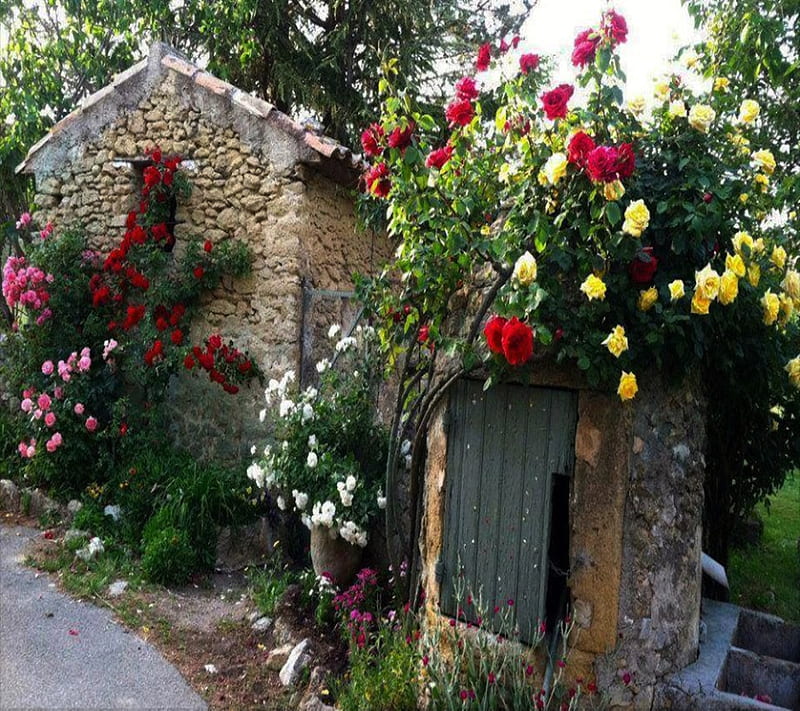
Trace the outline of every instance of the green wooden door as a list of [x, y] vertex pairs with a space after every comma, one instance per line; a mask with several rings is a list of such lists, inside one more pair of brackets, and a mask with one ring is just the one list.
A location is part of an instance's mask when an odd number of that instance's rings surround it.
[[[456, 588], [460, 586], [477, 596], [479, 590], [488, 609], [514, 601], [522, 639], [527, 640], [544, 612], [547, 579], [552, 475], [572, 473], [578, 395], [571, 391], [503, 384], [484, 392], [482, 382], [463, 379], [452, 388], [449, 401], [447, 485], [443, 551], [439, 571], [441, 582], [441, 608], [446, 615], [457, 616]], [[474, 617], [462, 602], [467, 618]]]

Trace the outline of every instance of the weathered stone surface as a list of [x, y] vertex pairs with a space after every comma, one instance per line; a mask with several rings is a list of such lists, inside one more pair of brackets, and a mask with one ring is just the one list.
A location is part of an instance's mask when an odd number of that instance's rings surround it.
[[287, 643], [270, 651], [267, 656], [266, 665], [267, 668], [274, 671], [280, 671], [286, 663], [295, 645], [291, 643]]
[[29, 490], [29, 501], [26, 513], [31, 516], [37, 518], [43, 515], [48, 514], [56, 513], [60, 511], [59, 504], [37, 489]]
[[20, 506], [20, 493], [18, 488], [15, 483], [6, 479], [0, 480], [0, 511], [17, 512]]
[[298, 711], [335, 711], [334, 707], [326, 704], [315, 694], [311, 693], [307, 693], [303, 698], [298, 707]]
[[124, 580], [118, 580], [109, 585], [108, 592], [109, 597], [117, 597], [122, 595], [128, 586], [128, 582]]
[[280, 645], [284, 645], [289, 644], [294, 645], [296, 638], [293, 631], [284, 618], [279, 617], [274, 621], [273, 636], [276, 642]]
[[72, 542], [74, 540], [82, 538], [89, 538], [89, 532], [84, 530], [76, 529], [71, 528], [66, 531], [63, 539], [65, 544]]
[[279, 676], [281, 683], [285, 686], [293, 686], [297, 681], [311, 659], [310, 651], [310, 641], [307, 637], [297, 644], [292, 650], [285, 664], [279, 672]]
[[255, 632], [260, 633], [264, 633], [268, 631], [272, 625], [273, 621], [270, 617], [261, 617], [252, 622], [251, 629]]

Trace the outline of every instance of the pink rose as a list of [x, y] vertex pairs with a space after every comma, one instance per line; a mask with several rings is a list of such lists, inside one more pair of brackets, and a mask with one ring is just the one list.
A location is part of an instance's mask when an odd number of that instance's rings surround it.
[[78, 362], [78, 368], [80, 372], [85, 372], [89, 370], [91, 366], [91, 360], [89, 356], [85, 356], [80, 358]]
[[42, 373], [46, 375], [51, 375], [54, 371], [54, 365], [51, 360], [47, 360], [42, 364], [41, 369]]
[[47, 413], [46, 414], [44, 420], [47, 427], [52, 427], [56, 422], [56, 415], [52, 411]]
[[485, 71], [489, 67], [491, 60], [491, 43], [486, 43], [481, 45], [478, 51], [475, 65], [478, 72], [479, 71]]
[[44, 414], [42, 410], [38, 408], [34, 410], [33, 415], [34, 419], [38, 420], [42, 418], [43, 414]]
[[45, 393], [43, 393], [38, 397], [37, 402], [38, 408], [45, 411], [49, 410], [52, 404], [51, 398]]
[[81, 415], [83, 414], [85, 409], [83, 403], [78, 402], [80, 403], [76, 403], [73, 409], [75, 414], [77, 415]]
[[55, 398], [59, 400], [63, 399], [64, 393], [64, 389], [60, 386], [58, 386], [54, 388], [54, 394]]
[[26, 413], [31, 413], [33, 409], [33, 402], [29, 397], [25, 397], [27, 398], [23, 399], [20, 406], [22, 411]]
[[471, 100], [477, 98], [479, 94], [475, 80], [471, 77], [463, 77], [455, 83], [456, 97], [459, 99]]
[[88, 431], [93, 432], [97, 429], [98, 423], [95, 417], [91, 416], [86, 419], [85, 426]]
[[426, 160], [426, 167], [434, 167], [440, 169], [450, 160], [453, 150], [452, 146], [448, 145], [447, 146], [434, 150], [429, 154]]
[[526, 53], [521, 55], [519, 59], [520, 70], [522, 74], [526, 75], [531, 71], [537, 69], [539, 65], [540, 59], [537, 54]]
[[584, 67], [588, 64], [594, 61], [596, 50], [600, 37], [593, 29], [587, 29], [582, 32], [575, 38], [572, 56], [572, 64], [577, 67]]

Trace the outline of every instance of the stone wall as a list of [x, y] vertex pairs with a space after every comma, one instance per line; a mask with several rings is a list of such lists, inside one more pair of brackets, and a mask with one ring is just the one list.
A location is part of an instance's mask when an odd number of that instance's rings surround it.
[[[700, 598], [700, 534], [705, 448], [704, 404], [694, 383], [670, 390], [654, 375], [642, 376], [637, 399], [623, 405], [617, 396], [589, 390], [577, 371], [540, 364], [531, 384], [578, 390], [578, 417], [575, 446], [575, 466], [570, 495], [570, 574], [571, 612], [577, 627], [576, 643], [567, 669], [570, 677], [597, 677], [600, 687], [611, 690], [612, 709], [651, 709], [656, 681], [695, 660], [698, 646]], [[423, 528], [420, 541], [423, 585], [427, 596], [429, 620], [435, 620], [440, 596], [435, 567], [442, 550], [447, 469], [446, 402], [433, 420], [428, 435]], [[623, 673], [631, 673], [632, 683], [624, 684]]]
[[[248, 351], [269, 378], [290, 368], [300, 369], [303, 286], [329, 289], [352, 290], [351, 273], [374, 271], [389, 252], [384, 239], [356, 232], [352, 192], [301, 163], [304, 148], [283, 130], [256, 117], [240, 126], [213, 103], [222, 82], [206, 74], [188, 85], [190, 71], [178, 60], [167, 58], [183, 71], [166, 71], [162, 81], [132, 108], [124, 111], [100, 134], [68, 149], [69, 160], [36, 168], [38, 217], [51, 221], [60, 229], [74, 225], [86, 231], [92, 247], [104, 251], [123, 236], [125, 215], [138, 203], [142, 177], [129, 159], [144, 157], [145, 149], [158, 144], [165, 154], [180, 153], [194, 190], [189, 200], [178, 206], [175, 250], [179, 253], [184, 238], [193, 234], [217, 244], [234, 238], [247, 242], [255, 257], [251, 276], [225, 283], [206, 299], [203, 313], [190, 334], [198, 344], [210, 333], [219, 332]], [[173, 387], [171, 401], [176, 413], [174, 435], [196, 452], [200, 448], [228, 458], [249, 455], [250, 443], [264, 439], [257, 415], [263, 404], [262, 387], [254, 386], [233, 398], [205, 381], [182, 373]]]

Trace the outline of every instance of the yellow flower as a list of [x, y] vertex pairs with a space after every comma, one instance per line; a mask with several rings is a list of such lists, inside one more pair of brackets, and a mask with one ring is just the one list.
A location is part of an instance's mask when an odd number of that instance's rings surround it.
[[696, 65], [699, 60], [697, 53], [692, 50], [687, 50], [681, 57], [683, 63], [687, 68], [691, 69]]
[[741, 193], [743, 194], [740, 194], [739, 199], [740, 203], [745, 204], [749, 199], [749, 194], [745, 193]]
[[728, 138], [734, 146], [739, 148], [741, 153], [749, 153], [750, 140], [737, 131], [728, 134]]
[[635, 374], [622, 371], [617, 392], [622, 401], [626, 401], [632, 399], [638, 391], [638, 386]]
[[696, 289], [691, 302], [691, 313], [695, 314], [706, 315], [709, 313], [709, 308], [711, 300], [704, 297], [700, 289]]
[[766, 174], [759, 173], [754, 176], [754, 182], [762, 192], [766, 192], [768, 188], [769, 184], [769, 178]]
[[593, 274], [587, 277], [585, 281], [581, 284], [580, 289], [587, 297], [590, 301], [594, 299], [604, 300], [606, 292], [606, 285], [602, 280]]
[[759, 116], [760, 110], [760, 105], [755, 101], [750, 99], [746, 99], [741, 103], [738, 119], [740, 123], [752, 123]]
[[753, 263], [748, 267], [747, 278], [749, 283], [754, 287], [758, 286], [760, 280], [761, 272], [759, 264]]
[[640, 114], [644, 112], [646, 107], [646, 99], [642, 96], [636, 96], [627, 101], [627, 106], [628, 110], [632, 113], [636, 115]]
[[697, 104], [690, 109], [688, 121], [691, 126], [702, 133], [707, 133], [710, 126], [716, 117], [716, 113], [710, 106], [702, 104]]
[[668, 109], [668, 116], [675, 118], [686, 117], [687, 113], [685, 103], [681, 100], [677, 100], [670, 103]]
[[696, 272], [696, 292], [700, 292], [701, 297], [710, 301], [717, 297], [719, 290], [720, 278], [718, 273], [710, 267], [708, 263], [700, 272]]
[[732, 271], [737, 277], [741, 278], [745, 276], [746, 272], [746, 267], [741, 255], [737, 253], [734, 255], [726, 254], [726, 269]]
[[607, 201], [615, 201], [621, 199], [625, 193], [625, 188], [619, 179], [612, 182], [604, 184], [604, 196]]
[[768, 289], [763, 296], [760, 302], [763, 308], [763, 323], [768, 326], [774, 324], [777, 319], [780, 307], [780, 300], [777, 294], [774, 294]]
[[538, 181], [541, 186], [546, 187], [548, 186], [548, 179], [544, 172], [543, 171], [539, 171], [537, 178]]
[[681, 299], [685, 295], [685, 291], [684, 282], [678, 279], [673, 281], [668, 284], [668, 287], [670, 292], [671, 300], [674, 301]]
[[624, 326], [617, 325], [603, 342], [602, 342], [615, 357], [619, 357], [621, 353], [628, 349], [628, 340], [625, 334]]
[[752, 251], [754, 242], [752, 236], [747, 232], [741, 231], [736, 233], [732, 239], [733, 246], [737, 254], [743, 254], [743, 247], [746, 246]]
[[568, 164], [567, 157], [564, 153], [558, 152], [550, 156], [542, 168], [542, 172], [545, 176], [549, 184], [554, 185], [565, 176]]
[[752, 249], [753, 253], [761, 253], [765, 251], [765, 244], [764, 239], [760, 237], [754, 240]]
[[670, 88], [668, 83], [664, 81], [660, 81], [655, 83], [654, 88], [654, 92], [655, 96], [658, 100], [662, 102], [667, 100], [669, 96], [670, 92]]
[[785, 367], [786, 372], [788, 373], [790, 382], [796, 387], [800, 388], [800, 355], [788, 361]]
[[727, 90], [731, 81], [725, 77], [718, 77], [715, 78], [713, 87], [714, 91], [719, 91], [723, 92]]
[[769, 175], [772, 175], [776, 167], [776, 162], [774, 156], [770, 150], [765, 149], [754, 152], [752, 158], [755, 165]]
[[537, 264], [536, 259], [527, 251], [518, 258], [515, 264], [512, 278], [521, 286], [526, 287], [535, 281], [537, 276]]
[[781, 246], [779, 245], [774, 247], [770, 259], [772, 263], [773, 263], [778, 270], [782, 270], [785, 266], [786, 261], [787, 257], [787, 251]]
[[637, 303], [638, 308], [642, 311], [648, 311], [658, 300], [658, 293], [656, 287], [652, 287], [648, 289], [640, 292]]
[[780, 301], [780, 309], [779, 322], [781, 326], [785, 326], [791, 318], [794, 312], [794, 305], [792, 299], [782, 292], [779, 297]]
[[727, 305], [733, 302], [738, 297], [738, 281], [737, 274], [730, 269], [726, 269], [720, 278], [720, 282], [718, 298], [721, 304]]
[[640, 237], [642, 232], [647, 228], [650, 218], [650, 213], [642, 199], [630, 203], [624, 214], [625, 218], [622, 229], [626, 233], [636, 237]]
[[800, 273], [793, 269], [787, 271], [781, 286], [784, 291], [793, 301], [796, 307], [800, 308]]

